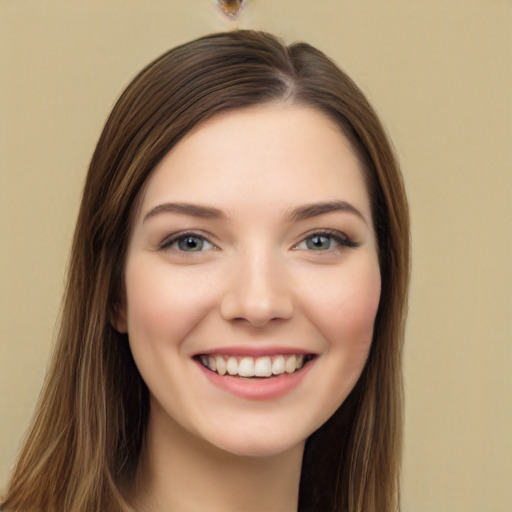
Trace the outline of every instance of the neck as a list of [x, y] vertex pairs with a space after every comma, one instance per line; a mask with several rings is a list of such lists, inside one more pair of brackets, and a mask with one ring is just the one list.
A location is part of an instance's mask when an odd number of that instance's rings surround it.
[[170, 434], [168, 425], [163, 428], [150, 420], [136, 483], [125, 493], [137, 512], [175, 511], [198, 512], [206, 510], [213, 512], [256, 512], [264, 511], [297, 512], [300, 475], [304, 443], [279, 454], [259, 457], [238, 456], [220, 449], [199, 438], [177, 425], [172, 425]]

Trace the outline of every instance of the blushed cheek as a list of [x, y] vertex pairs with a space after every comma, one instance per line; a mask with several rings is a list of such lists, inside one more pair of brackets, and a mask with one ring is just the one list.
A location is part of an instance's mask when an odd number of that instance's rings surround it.
[[158, 279], [152, 273], [150, 268], [141, 268], [136, 266], [128, 267], [126, 277], [127, 301], [128, 333], [131, 338], [145, 334], [157, 333], [169, 320], [168, 302], [162, 283], [158, 284]]
[[347, 296], [347, 300], [340, 306], [341, 312], [337, 315], [338, 321], [333, 327], [336, 333], [331, 339], [331, 350], [337, 361], [340, 380], [336, 382], [335, 389], [344, 391], [343, 400], [350, 392], [358, 380], [368, 359], [373, 339], [374, 326], [380, 298], [380, 277], [374, 281], [367, 282], [365, 287], [358, 286], [354, 292]]
[[209, 306], [211, 299], [204, 281], [191, 280], [169, 272], [156, 265], [151, 266], [144, 262], [140, 262], [138, 266], [128, 267], [126, 276], [127, 300], [128, 332], [132, 342], [141, 341], [148, 343], [164, 340], [175, 344], [182, 340], [186, 335], [200, 320]]
[[356, 361], [362, 358], [366, 359], [372, 342], [375, 321], [380, 299], [381, 286], [380, 273], [374, 270], [363, 274], [364, 278], [351, 283], [347, 283], [343, 290], [339, 290], [331, 295], [330, 308], [326, 309], [325, 323], [329, 328], [329, 333], [327, 337], [330, 341], [333, 349], [340, 349], [346, 352], [347, 357]]
[[352, 310], [354, 327], [360, 326], [359, 327], [361, 334], [361, 341], [366, 341], [368, 345], [368, 349], [372, 341], [376, 315], [378, 310], [380, 299], [381, 286], [379, 277], [375, 282], [370, 283], [364, 294], [356, 300], [354, 302], [354, 307]]

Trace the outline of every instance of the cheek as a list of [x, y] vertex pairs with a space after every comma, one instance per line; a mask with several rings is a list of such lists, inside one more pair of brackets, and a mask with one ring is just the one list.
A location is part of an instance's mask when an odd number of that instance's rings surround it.
[[303, 306], [303, 311], [308, 311], [309, 321], [322, 336], [324, 345], [322, 354], [317, 366], [319, 371], [318, 384], [320, 391], [315, 393], [316, 406], [314, 427], [318, 427], [335, 413], [351, 392], [356, 384], [367, 361], [372, 341], [375, 321], [380, 299], [381, 283], [378, 265], [360, 265], [355, 264], [336, 273], [330, 273], [330, 279], [316, 280], [325, 284], [320, 291], [320, 287], [315, 287], [315, 292], [309, 294], [308, 304]]
[[206, 311], [211, 307], [212, 301], [211, 292], [213, 288], [209, 282], [203, 279], [198, 279], [193, 272], [172, 272], [170, 265], [145, 261], [142, 257], [138, 262], [135, 258], [127, 264], [126, 275], [127, 315], [128, 330], [131, 340], [135, 342], [142, 340], [149, 342], [163, 341], [179, 343], [186, 335], [204, 316]]
[[363, 366], [372, 341], [374, 325], [380, 299], [381, 287], [380, 271], [377, 264], [346, 272], [341, 275], [325, 281], [322, 293], [316, 293], [310, 298], [312, 319], [322, 333], [329, 345], [329, 351], [342, 352], [347, 359], [359, 364], [363, 358]]

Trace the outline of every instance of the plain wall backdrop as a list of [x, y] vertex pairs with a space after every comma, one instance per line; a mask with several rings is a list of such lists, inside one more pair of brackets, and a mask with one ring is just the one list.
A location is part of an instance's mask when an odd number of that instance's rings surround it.
[[75, 0], [0, 0], [0, 490], [4, 485], [41, 388], [52, 345], [70, 244], [87, 165], [106, 117], [122, 89], [142, 66], [174, 45], [211, 32], [241, 28], [266, 29], [283, 37], [286, 41], [305, 40], [325, 51], [359, 84], [382, 117], [400, 156], [411, 206], [413, 245], [413, 274], [405, 357], [406, 397], [406, 425], [403, 494], [403, 512], [512, 512], [512, 1], [503, 0], [248, 0], [240, 19], [232, 22], [218, 12], [215, 0]]

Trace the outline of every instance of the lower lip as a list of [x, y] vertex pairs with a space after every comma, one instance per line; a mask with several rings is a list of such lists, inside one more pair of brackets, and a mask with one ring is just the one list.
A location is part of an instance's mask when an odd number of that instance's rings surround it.
[[303, 368], [291, 374], [286, 373], [267, 378], [247, 378], [233, 377], [228, 375], [222, 376], [206, 368], [199, 361], [197, 363], [200, 369], [206, 377], [212, 384], [221, 389], [239, 397], [251, 400], [273, 400], [282, 397], [298, 387], [309, 372], [316, 360], [311, 360]]

